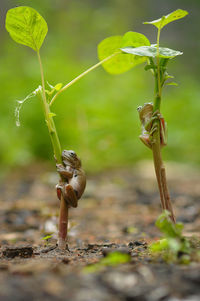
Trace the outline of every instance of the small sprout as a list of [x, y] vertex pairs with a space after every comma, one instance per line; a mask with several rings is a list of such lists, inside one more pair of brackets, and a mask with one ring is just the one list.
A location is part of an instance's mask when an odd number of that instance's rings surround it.
[[190, 241], [185, 237], [184, 237], [182, 233], [183, 229], [183, 223], [178, 223], [174, 224], [170, 217], [170, 212], [165, 211], [157, 218], [156, 225], [161, 232], [164, 236], [159, 240], [153, 243], [148, 247], [151, 253], [160, 254], [166, 261], [173, 262], [177, 262], [187, 264], [185, 263], [190, 263], [191, 259], [191, 254], [193, 251]]
[[171, 83], [166, 83], [166, 85], [171, 86], [177, 86], [179, 85], [175, 82], [169, 82]]
[[49, 115], [49, 117], [55, 117], [57, 115], [55, 113], [51, 112], [47, 115]]
[[114, 251], [116, 252], [109, 253], [105, 258], [103, 258], [97, 263], [86, 266], [83, 270], [83, 272], [88, 273], [92, 273], [97, 272], [103, 269], [104, 267], [109, 266], [118, 266], [118, 265], [127, 263], [131, 261], [131, 257], [129, 254], [125, 254], [118, 251]]
[[63, 84], [61, 83], [59, 83], [55, 85], [54, 89], [57, 91], [58, 91], [62, 88]]
[[49, 245], [49, 241], [53, 236], [53, 234], [49, 234], [42, 238], [42, 239], [45, 243], [43, 244], [47, 247]]
[[50, 90], [45, 90], [45, 92], [46, 92], [48, 96], [52, 97], [53, 95], [54, 94], [60, 90], [62, 88], [63, 84], [61, 83], [59, 83], [54, 86], [53, 86], [47, 82], [48, 85], [51, 90], [49, 91]]
[[46, 235], [46, 236], [42, 238], [42, 240], [46, 240], [47, 241], [51, 238], [52, 238], [53, 235]]

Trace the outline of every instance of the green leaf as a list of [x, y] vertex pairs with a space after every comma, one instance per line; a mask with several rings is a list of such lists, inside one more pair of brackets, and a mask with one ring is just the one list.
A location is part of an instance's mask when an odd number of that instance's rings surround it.
[[100, 61], [106, 58], [115, 53], [116, 53], [116, 56], [115, 56], [109, 60], [102, 64], [102, 65], [107, 72], [111, 74], [120, 74], [129, 70], [135, 66], [139, 64], [144, 62], [146, 59], [142, 58], [134, 57], [130, 55], [124, 55], [119, 48], [129, 46], [136, 47], [144, 45], [150, 45], [150, 43], [148, 39], [143, 35], [139, 33], [135, 32], [128, 32], [123, 36], [115, 36], [109, 37], [100, 42], [98, 46], [98, 56]]
[[165, 16], [163, 16], [163, 17], [153, 21], [149, 22], [145, 22], [142, 24], [151, 24], [155, 26], [159, 29], [161, 29], [166, 25], [176, 20], [180, 19], [184, 17], [188, 14], [188, 12], [184, 10], [179, 9]]
[[115, 251], [109, 254], [104, 258], [101, 261], [102, 264], [106, 266], [108, 265], [109, 266], [117, 266], [117, 265], [126, 263], [131, 261], [131, 256], [129, 254], [125, 254], [118, 251]]
[[[123, 52], [135, 55], [134, 56], [153, 57], [153, 58], [157, 56], [157, 49], [156, 45], [153, 45], [149, 46], [143, 46], [135, 48], [131, 47], [129, 47], [121, 48], [122, 52]], [[182, 52], [174, 50], [167, 48], [159, 47], [159, 57], [168, 58], [172, 58], [183, 54]]]
[[169, 82], [171, 83], [167, 83], [166, 85], [171, 86], [177, 86], [179, 85], [175, 82]]
[[150, 44], [150, 42], [146, 36], [140, 33], [130, 31], [126, 33], [125, 33], [122, 39], [121, 47], [131, 46], [134, 47], [145, 46], [149, 46]]
[[117, 251], [114, 251], [106, 256], [106, 257], [101, 259], [98, 263], [87, 265], [83, 270], [83, 272], [88, 273], [92, 273], [97, 272], [101, 270], [106, 266], [117, 266], [121, 264], [124, 264], [131, 261], [131, 257], [129, 254], [125, 254]]
[[[193, 253], [192, 247], [189, 240], [185, 237], [182, 234], [183, 229], [183, 225], [182, 223], [178, 223], [174, 224], [170, 218], [170, 213], [164, 209], [163, 213], [157, 218], [156, 225], [164, 235], [163, 239], [160, 240], [153, 243], [149, 246], [149, 250], [153, 253], [161, 253], [163, 258], [167, 261], [175, 262], [184, 263], [184, 259], [182, 259], [182, 256], [189, 255]], [[188, 258], [190, 261], [191, 257], [189, 257], [191, 256], [187, 257], [186, 263], [188, 263]]]
[[164, 250], [167, 250], [169, 247], [168, 240], [164, 238], [165, 239], [161, 239], [153, 243], [149, 246], [150, 251], [155, 252], [160, 252]]
[[57, 115], [55, 113], [51, 112], [47, 115], [49, 115], [49, 117], [55, 117]]
[[183, 225], [182, 223], [178, 223], [174, 224], [171, 220], [170, 217], [170, 213], [166, 210], [163, 211], [163, 212], [158, 218], [156, 222], [156, 225], [165, 236], [172, 238], [178, 238], [182, 237]]
[[52, 85], [48, 82], [47, 83], [51, 90], [49, 91], [50, 90], [45, 90], [46, 93], [50, 96], [61, 89], [63, 85], [62, 83], [59, 83], [54, 86]]
[[171, 251], [176, 254], [177, 253], [180, 251], [181, 247], [181, 243], [178, 239], [174, 238], [168, 238], [169, 247], [170, 251]]
[[63, 84], [61, 83], [57, 83], [59, 84], [56, 84], [54, 88], [55, 88], [56, 91], [58, 91], [62, 88]]
[[10, 35], [12, 39], [16, 42], [27, 46], [31, 48], [37, 52], [40, 48], [48, 31], [48, 27], [46, 22], [40, 14], [34, 9], [30, 7], [20, 6], [15, 8], [11, 9], [7, 12], [6, 21], [6, 28]]
[[169, 79], [173, 79], [175, 77], [173, 76], [168, 74], [165, 76], [165, 80]]
[[41, 239], [43, 240], [47, 240], [51, 238], [53, 236], [51, 235], [46, 235], [46, 236]]

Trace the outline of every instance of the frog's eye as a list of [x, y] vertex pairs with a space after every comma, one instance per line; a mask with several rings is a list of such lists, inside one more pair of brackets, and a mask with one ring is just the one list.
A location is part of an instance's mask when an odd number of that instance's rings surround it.
[[74, 151], [70, 151], [69, 153], [71, 157], [72, 156], [74, 159], [76, 157], [76, 153]]

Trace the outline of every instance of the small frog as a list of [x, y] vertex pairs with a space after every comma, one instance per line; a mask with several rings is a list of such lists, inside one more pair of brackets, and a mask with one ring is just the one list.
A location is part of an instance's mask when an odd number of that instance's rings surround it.
[[63, 164], [56, 164], [57, 170], [60, 175], [62, 179], [56, 187], [57, 191], [57, 195], [60, 200], [61, 198], [61, 194], [63, 194], [64, 199], [67, 203], [69, 207], [77, 207], [78, 203], [78, 201], [81, 197], [85, 189], [86, 183], [86, 177], [85, 173], [81, 167], [81, 161], [80, 159], [74, 151], [70, 150], [63, 150], [62, 154], [62, 158]]
[[153, 126], [153, 122], [155, 119], [159, 119], [160, 127], [160, 142], [161, 146], [165, 146], [167, 143], [167, 125], [164, 119], [161, 114], [157, 111], [153, 113], [153, 104], [151, 103], [146, 103], [142, 106], [140, 106], [136, 109], [139, 113], [140, 120], [142, 125], [142, 133], [139, 137], [144, 144], [151, 149], [152, 147], [152, 134], [156, 131], [157, 127], [157, 125]]

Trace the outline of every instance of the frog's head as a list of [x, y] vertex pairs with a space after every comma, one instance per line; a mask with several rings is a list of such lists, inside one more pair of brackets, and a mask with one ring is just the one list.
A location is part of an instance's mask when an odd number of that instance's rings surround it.
[[74, 168], [76, 168], [76, 169], [81, 167], [81, 161], [79, 157], [77, 155], [73, 150], [63, 150], [62, 155], [62, 159], [65, 166], [69, 165]]

